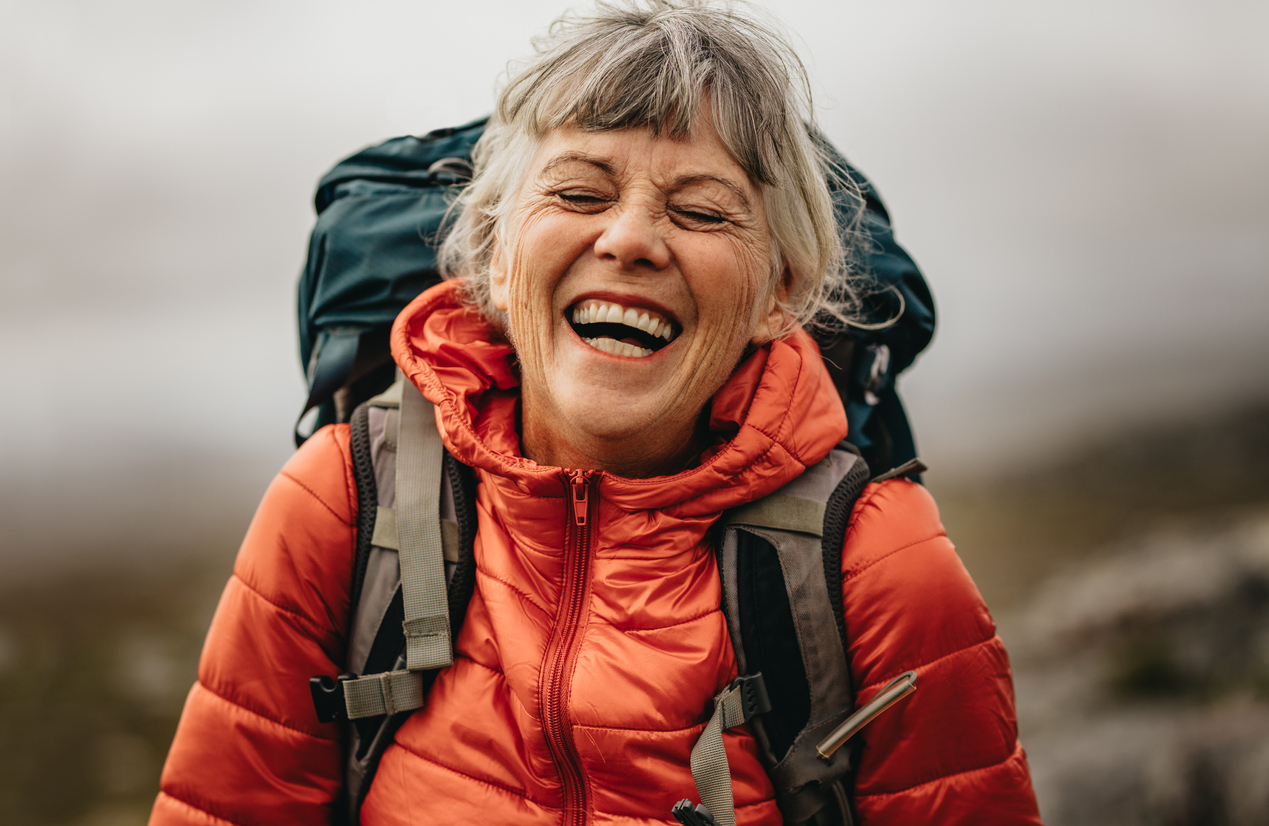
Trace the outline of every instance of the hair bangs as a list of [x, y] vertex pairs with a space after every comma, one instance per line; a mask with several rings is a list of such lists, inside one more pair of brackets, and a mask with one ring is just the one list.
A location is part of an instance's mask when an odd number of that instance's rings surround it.
[[[812, 137], [815, 130], [810, 84], [804, 65], [776, 26], [742, 0], [600, 0], [590, 13], [570, 13], [554, 22], [546, 36], [535, 40], [536, 56], [510, 69], [493, 116], [474, 153], [475, 177], [454, 205], [458, 220], [441, 249], [441, 264], [447, 276], [465, 275], [471, 302], [493, 321], [498, 315], [487, 299], [494, 238], [510, 230], [505, 219], [537, 143], [548, 133], [570, 123], [590, 132], [642, 128], [677, 139], [688, 138], [706, 117], [728, 151], [762, 191], [772, 236], [771, 288], [788, 319], [779, 335], [805, 323], [848, 325], [855, 322], [857, 277], [852, 271], [863, 198], [849, 176], [838, 175]], [[498, 242], [513, 247], [510, 238]]]

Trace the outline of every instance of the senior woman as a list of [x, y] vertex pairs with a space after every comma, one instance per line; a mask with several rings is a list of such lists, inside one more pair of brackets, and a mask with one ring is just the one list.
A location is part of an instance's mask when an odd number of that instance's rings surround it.
[[[847, 434], [845, 411], [803, 323], [849, 315], [850, 278], [827, 187], [828, 170], [808, 132], [811, 114], [803, 70], [784, 40], [740, 10], [684, 0], [657, 0], [558, 21], [534, 59], [509, 81], [475, 156], [475, 173], [442, 254], [454, 278], [418, 296], [393, 326], [392, 348], [402, 375], [432, 403], [444, 448], [477, 475], [474, 591], [448, 666], [384, 752], [360, 812], [361, 823], [666, 823], [674, 800], [696, 796], [688, 757], [709, 718], [713, 698], [737, 676], [737, 662], [722, 613], [715, 530], [724, 512], [772, 494], [826, 457]], [[339, 729], [314, 719], [306, 678], [344, 670], [357, 508], [347, 425], [323, 428], [300, 449], [271, 486], [248, 533], [215, 619], [164, 773], [151, 823], [314, 823], [335, 820], [342, 781]], [[861, 701], [902, 671], [917, 670], [922, 688], [866, 730], [849, 799], [857, 823], [1039, 823], [1024, 756], [1017, 742], [1008, 662], [985, 607], [943, 533], [933, 501], [919, 484], [900, 478], [869, 484], [853, 510], [841, 555], [849, 676]], [[725, 734], [737, 824], [779, 824], [783, 817], [748, 725]]]

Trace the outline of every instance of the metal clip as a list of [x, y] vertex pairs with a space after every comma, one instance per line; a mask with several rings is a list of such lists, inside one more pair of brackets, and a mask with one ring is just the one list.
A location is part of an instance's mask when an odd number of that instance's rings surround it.
[[820, 758], [828, 761], [837, 750], [855, 734], [866, 725], [899, 700], [916, 690], [916, 671], [908, 671], [892, 680], [876, 694], [872, 700], [851, 715], [816, 746]]
[[864, 400], [870, 406], [875, 406], [881, 401], [877, 394], [889, 367], [890, 351], [886, 344], [872, 345], [868, 348], [874, 354], [868, 377], [864, 389]]

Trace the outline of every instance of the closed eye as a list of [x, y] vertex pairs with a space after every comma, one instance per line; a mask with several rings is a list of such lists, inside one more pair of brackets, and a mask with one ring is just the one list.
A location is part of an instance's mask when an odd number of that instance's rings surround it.
[[607, 204], [609, 199], [594, 193], [582, 191], [564, 191], [556, 193], [556, 196], [569, 204], [584, 208], [592, 208]]
[[728, 219], [718, 214], [693, 210], [685, 210], [681, 209], [674, 211], [677, 216], [689, 223], [712, 225], [727, 223]]

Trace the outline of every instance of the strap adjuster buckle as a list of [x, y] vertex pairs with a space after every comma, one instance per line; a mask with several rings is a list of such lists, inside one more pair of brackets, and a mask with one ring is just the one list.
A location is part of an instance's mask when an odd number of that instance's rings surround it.
[[758, 714], [764, 714], [772, 710], [772, 705], [761, 672], [750, 675], [740, 676], [731, 684], [731, 688], [740, 690], [742, 710], [745, 722], [751, 719]]
[[682, 799], [672, 807], [671, 813], [676, 820], [684, 826], [718, 826], [717, 822], [708, 808], [703, 804], [693, 806], [689, 799]]
[[323, 723], [335, 722], [347, 717], [343, 683], [348, 680], [355, 679], [356, 675], [346, 673], [340, 675], [334, 680], [326, 675], [315, 676], [310, 679], [309, 684], [314, 706], [318, 720]]

